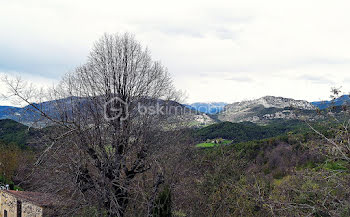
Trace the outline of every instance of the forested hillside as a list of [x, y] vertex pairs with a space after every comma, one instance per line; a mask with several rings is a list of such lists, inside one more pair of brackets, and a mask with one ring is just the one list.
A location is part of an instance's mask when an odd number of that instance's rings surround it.
[[[176, 157], [170, 157], [174, 162], [165, 157], [164, 162], [177, 173], [174, 183], [178, 185], [173, 191], [176, 216], [350, 216], [349, 201], [350, 189], [348, 183], [350, 179], [349, 175], [350, 167], [347, 147], [348, 143], [338, 143], [349, 138], [348, 131], [341, 131], [342, 127], [336, 123], [323, 122], [310, 124], [317, 132], [297, 123], [288, 126], [281, 124], [277, 124], [271, 128], [267, 126], [251, 131], [253, 135], [261, 135], [260, 129], [273, 129], [277, 131], [270, 131], [279, 133], [285, 130], [290, 133], [283, 133], [278, 136], [266, 139], [235, 143], [227, 145], [219, 145], [215, 147], [204, 149], [191, 149], [183, 147], [184, 151], [177, 150], [180, 157], [176, 162]], [[254, 125], [250, 123], [235, 124], [223, 123], [210, 128], [214, 134], [210, 134], [209, 128], [200, 130], [201, 136], [207, 131], [211, 137], [228, 135], [226, 138], [233, 139], [236, 133], [244, 139], [248, 139], [248, 135], [239, 132], [251, 130]], [[339, 152], [330, 151], [335, 147], [326, 140], [321, 134], [335, 142], [339, 144]], [[174, 147], [170, 155], [177, 155]], [[181, 166], [172, 166], [177, 163], [181, 162]], [[285, 126], [279, 131], [277, 126]]]
[[193, 134], [197, 137], [203, 140], [207, 139], [211, 139], [220, 138], [232, 140], [235, 142], [241, 142], [253, 140], [257, 140], [276, 136], [280, 135], [285, 134], [292, 131], [299, 132], [303, 130], [307, 130], [307, 126], [304, 122], [296, 120], [277, 120], [265, 126], [261, 126], [250, 122], [243, 122], [239, 123], [223, 122], [216, 124], [211, 125], [198, 130]]
[[3, 119], [5, 120], [0, 120], [0, 140], [1, 140], [7, 143], [13, 143], [18, 145], [24, 148], [27, 143], [28, 143], [29, 139], [34, 137], [34, 136], [38, 134], [38, 130], [29, 127], [15, 121], [7, 119]]

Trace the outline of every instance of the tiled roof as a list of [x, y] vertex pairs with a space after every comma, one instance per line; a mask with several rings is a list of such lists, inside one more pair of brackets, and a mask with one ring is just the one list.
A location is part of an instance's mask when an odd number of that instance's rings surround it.
[[6, 190], [3, 192], [9, 193], [17, 198], [21, 200], [25, 200], [26, 201], [31, 202], [34, 204], [42, 207], [53, 206], [58, 203], [57, 202], [56, 199], [53, 195], [45, 193], [34, 192], [22, 191]]

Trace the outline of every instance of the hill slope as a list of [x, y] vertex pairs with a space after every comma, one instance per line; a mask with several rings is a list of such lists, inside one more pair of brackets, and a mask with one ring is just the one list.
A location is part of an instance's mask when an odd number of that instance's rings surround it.
[[320, 109], [325, 109], [331, 106], [336, 106], [349, 105], [350, 103], [350, 95], [344, 95], [332, 101], [320, 101], [312, 102], [312, 104]]
[[300, 132], [308, 128], [307, 127], [304, 122], [296, 120], [291, 120], [285, 121], [281, 120], [277, 120], [265, 126], [260, 126], [256, 124], [249, 122], [234, 123], [230, 122], [224, 122], [216, 124], [197, 130], [194, 134], [195, 138], [202, 140], [220, 138], [231, 140], [235, 143], [268, 138], [278, 136], [287, 133], [291, 131]]
[[0, 120], [0, 140], [1, 140], [8, 143], [14, 143], [23, 146], [26, 144], [28, 139], [35, 134], [35, 131], [22, 124], [12, 120], [6, 119], [2, 120]]
[[224, 111], [218, 114], [218, 119], [222, 121], [239, 122], [249, 121], [256, 123], [267, 123], [272, 120], [277, 119], [285, 119], [289, 120], [294, 119], [298, 119], [298, 115], [305, 115], [310, 116], [316, 108], [315, 106], [308, 102], [303, 100], [296, 100], [287, 98], [268, 96], [253, 100], [238, 102], [225, 106]]
[[205, 113], [208, 114], [216, 114], [222, 111], [227, 104], [228, 103], [220, 102], [214, 102], [210, 103], [196, 102], [198, 103], [194, 103], [187, 105], [186, 106], [199, 112]]
[[[143, 106], [142, 109], [147, 108], [146, 110], [151, 113], [156, 117], [163, 115], [164, 111], [168, 117], [167, 125], [173, 125], [177, 127], [195, 127], [206, 126], [216, 122], [212, 117], [202, 112], [200, 112], [174, 101], [166, 101], [155, 99], [143, 99], [135, 102], [135, 109], [138, 109], [138, 106]], [[62, 115], [67, 115], [68, 119], [72, 115], [72, 111], [77, 110], [82, 110], [88, 108], [91, 104], [93, 107], [92, 101], [87, 98], [69, 97], [67, 98], [39, 103], [33, 105], [42, 110], [51, 117], [59, 119]], [[30, 105], [22, 108], [8, 107], [0, 107], [0, 119], [10, 119], [28, 126], [39, 127], [44, 127], [52, 124]], [[129, 113], [137, 113], [137, 110], [134, 111], [129, 111]], [[103, 106], [99, 107], [103, 113]], [[138, 112], [144, 113], [143, 110]]]

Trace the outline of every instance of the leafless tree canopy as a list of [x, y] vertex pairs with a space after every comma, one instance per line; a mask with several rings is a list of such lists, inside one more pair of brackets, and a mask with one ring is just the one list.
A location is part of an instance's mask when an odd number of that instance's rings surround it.
[[[144, 115], [140, 115], [135, 112], [137, 102], [142, 101], [163, 99], [167, 100], [174, 99], [177, 95], [167, 70], [161, 63], [152, 60], [149, 51], [141, 46], [131, 34], [117, 35], [104, 34], [95, 44], [88, 57], [87, 62], [72, 72], [66, 75], [57, 87], [51, 90], [48, 98], [57, 100], [40, 109], [31, 100], [34, 96], [29, 96], [26, 88], [18, 88], [18, 82], [8, 82], [14, 94], [31, 105], [41, 116], [50, 121], [55, 127], [55, 136], [51, 136], [52, 142], [38, 160], [37, 164], [59, 175], [60, 179], [49, 180], [42, 188], [46, 188], [54, 183], [67, 182], [63, 187], [73, 190], [72, 195], [78, 197], [83, 198], [78, 206], [88, 205], [95, 198], [99, 202], [100, 212], [104, 211], [110, 216], [124, 216], [130, 200], [130, 189], [136, 176], [150, 169], [152, 164], [147, 158], [149, 146], [152, 142], [152, 134], [158, 126], [154, 118]], [[63, 192], [68, 189], [56, 189], [56, 191]], [[161, 182], [162, 178], [157, 178], [158, 182]], [[153, 186], [160, 186], [156, 182]]]

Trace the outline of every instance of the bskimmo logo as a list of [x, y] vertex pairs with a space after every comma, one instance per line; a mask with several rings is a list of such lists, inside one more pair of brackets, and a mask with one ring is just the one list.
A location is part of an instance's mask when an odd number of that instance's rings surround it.
[[128, 103], [118, 97], [115, 97], [111, 99], [104, 104], [104, 115], [106, 120], [108, 121], [112, 121], [118, 119], [120, 119], [120, 121], [125, 121], [129, 116]]

